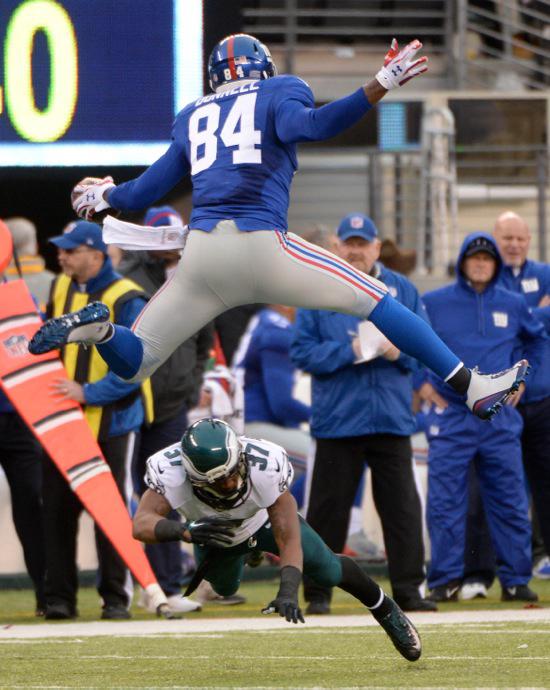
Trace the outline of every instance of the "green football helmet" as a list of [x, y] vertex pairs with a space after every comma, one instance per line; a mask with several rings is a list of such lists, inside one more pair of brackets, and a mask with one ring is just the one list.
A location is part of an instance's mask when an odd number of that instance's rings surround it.
[[[182, 462], [195, 494], [199, 499], [218, 510], [225, 510], [241, 504], [245, 499], [248, 489], [248, 463], [236, 433], [229, 424], [217, 418], [203, 418], [193, 423], [186, 431], [181, 439]], [[219, 481], [237, 473], [239, 481], [235, 489], [229, 493], [221, 491], [215, 484]]]

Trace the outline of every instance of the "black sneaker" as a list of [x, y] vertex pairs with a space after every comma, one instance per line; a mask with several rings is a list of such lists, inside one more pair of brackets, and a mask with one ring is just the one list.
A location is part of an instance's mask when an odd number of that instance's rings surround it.
[[460, 589], [460, 581], [453, 581], [443, 585], [437, 586], [431, 590], [429, 595], [427, 598], [429, 601], [438, 603], [456, 601], [458, 600], [458, 593]]
[[59, 603], [55, 604], [50, 604], [46, 605], [44, 617], [47, 620], [67, 620], [76, 618], [78, 614], [74, 608], [65, 603]]
[[417, 597], [413, 597], [405, 599], [398, 598], [396, 602], [402, 611], [410, 611], [423, 612], [428, 611], [434, 612], [438, 610], [437, 605], [433, 600], [425, 598]]
[[538, 601], [538, 595], [526, 585], [517, 585], [515, 586], [502, 588], [501, 601], [519, 601], [534, 602]]
[[420, 658], [422, 649], [420, 637], [416, 628], [395, 602], [391, 598], [386, 595], [385, 602], [391, 605], [391, 611], [382, 616], [377, 615], [377, 610], [371, 611], [374, 617], [384, 629], [392, 641], [395, 647], [403, 657], [410, 661], [415, 661]]
[[102, 609], [101, 619], [106, 620], [127, 620], [131, 618], [131, 614], [125, 606], [121, 605], [107, 605]]
[[326, 615], [331, 613], [330, 601], [326, 600], [315, 600], [308, 603], [305, 612], [306, 615]]

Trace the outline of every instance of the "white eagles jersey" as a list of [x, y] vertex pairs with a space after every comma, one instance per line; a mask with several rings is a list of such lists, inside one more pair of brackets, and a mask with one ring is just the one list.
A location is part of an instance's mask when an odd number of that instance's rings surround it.
[[228, 547], [237, 545], [251, 537], [268, 519], [267, 508], [274, 504], [278, 497], [287, 490], [292, 481], [294, 472], [285, 450], [277, 444], [264, 440], [240, 437], [239, 441], [246, 456], [248, 467], [247, 489], [243, 502], [235, 507], [222, 510], [217, 510], [196, 497], [181, 460], [181, 446], [178, 442], [156, 453], [147, 460], [145, 482], [149, 488], [164, 496], [173, 509], [177, 510], [185, 519], [191, 521], [208, 516], [217, 516], [229, 519], [242, 519], [242, 524], [234, 530], [235, 534]]

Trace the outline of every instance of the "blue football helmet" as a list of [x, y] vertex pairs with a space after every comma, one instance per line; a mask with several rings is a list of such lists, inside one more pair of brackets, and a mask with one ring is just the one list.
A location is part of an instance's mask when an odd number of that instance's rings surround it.
[[213, 90], [226, 83], [242, 79], [266, 79], [277, 75], [277, 69], [272, 59], [269, 49], [255, 37], [245, 34], [235, 34], [226, 37], [216, 44], [209, 57], [208, 66], [209, 83]]

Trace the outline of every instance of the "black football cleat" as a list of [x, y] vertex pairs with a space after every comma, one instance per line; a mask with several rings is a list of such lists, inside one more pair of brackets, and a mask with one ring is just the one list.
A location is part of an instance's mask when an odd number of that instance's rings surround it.
[[394, 601], [386, 595], [385, 599], [391, 606], [390, 612], [382, 616], [378, 615], [376, 610], [370, 610], [378, 622], [384, 629], [390, 638], [395, 647], [404, 658], [411, 662], [419, 659], [422, 651], [421, 640], [418, 632], [413, 624]]
[[538, 601], [538, 595], [527, 585], [514, 585], [516, 586], [504, 587], [502, 588], [501, 601], [515, 601], [534, 602]]

